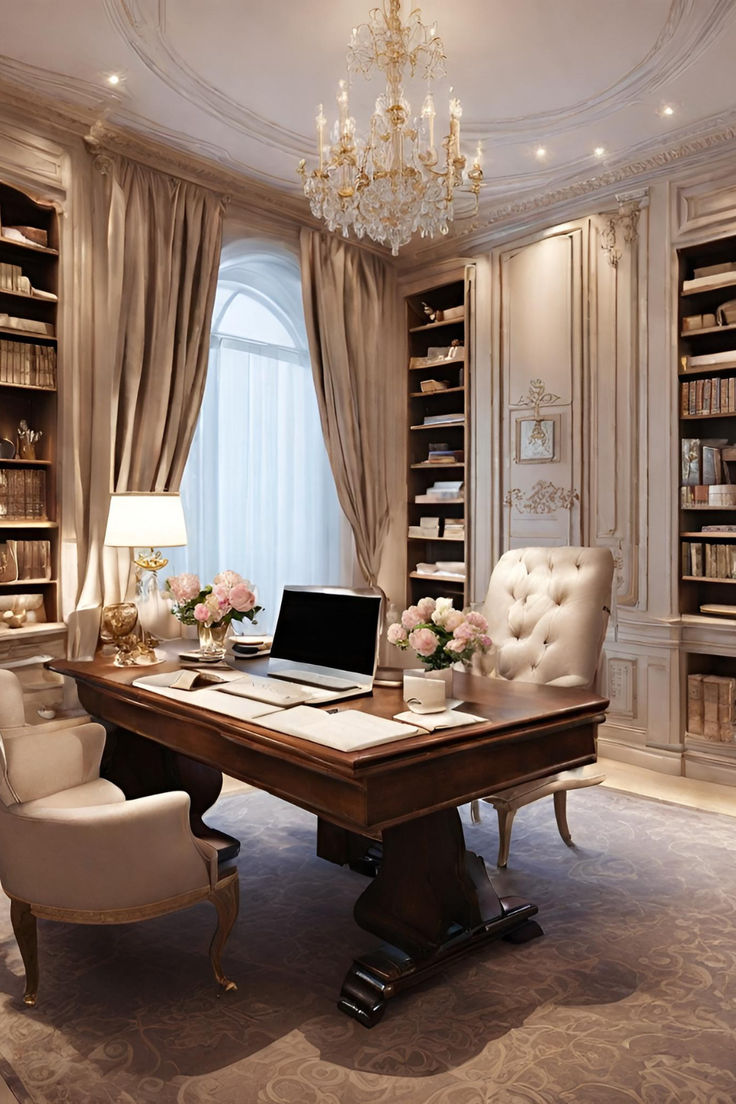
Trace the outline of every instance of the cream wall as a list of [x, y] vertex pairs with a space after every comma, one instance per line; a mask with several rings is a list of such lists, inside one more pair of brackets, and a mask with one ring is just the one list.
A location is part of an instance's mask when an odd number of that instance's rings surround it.
[[[597, 543], [610, 547], [616, 560], [616, 606], [606, 644], [603, 683], [612, 705], [600, 740], [605, 754], [672, 773], [736, 783], [736, 757], [684, 750], [684, 657], [689, 650], [736, 656], [736, 645], [727, 626], [683, 624], [677, 610], [677, 501], [678, 465], [675, 248], [680, 244], [736, 233], [736, 148], [714, 157], [706, 151], [671, 165], [665, 162], [627, 194], [567, 198], [557, 217], [548, 210], [525, 211], [523, 227], [506, 224], [465, 239], [461, 257], [447, 240], [398, 260], [402, 295], [456, 276], [468, 261], [475, 266], [475, 361], [473, 387], [473, 598], [482, 598], [491, 566], [506, 547], [523, 544]], [[83, 466], [73, 449], [75, 423], [89, 414], [94, 397], [81, 393], [80, 380], [93, 378], [95, 268], [105, 241], [96, 225], [101, 193], [93, 159], [85, 146], [86, 123], [45, 112], [33, 118], [19, 104], [0, 107], [0, 172], [5, 180], [58, 202], [62, 215], [64, 301], [60, 304], [62, 432], [61, 453], [65, 613], [77, 592], [74, 528], [86, 508]], [[391, 442], [390, 477], [396, 505], [379, 582], [397, 605], [405, 595], [406, 500], [403, 335], [377, 346], [377, 354], [395, 358], [398, 386], [379, 400], [384, 403]], [[173, 170], [232, 193], [224, 238], [266, 237], [296, 249], [299, 222], [277, 201], [178, 155], [164, 161]], [[516, 453], [516, 421], [526, 413], [536, 379], [543, 381], [542, 417], [555, 422], [556, 459], [542, 463], [522, 463]]]

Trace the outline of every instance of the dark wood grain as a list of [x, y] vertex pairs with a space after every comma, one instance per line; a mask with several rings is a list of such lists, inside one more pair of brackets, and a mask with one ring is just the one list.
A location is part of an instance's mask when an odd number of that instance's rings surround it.
[[[531, 919], [537, 907], [521, 899], [499, 900], [481, 858], [467, 851], [456, 806], [499, 788], [596, 760], [596, 730], [608, 702], [589, 690], [573, 690], [457, 675], [454, 692], [465, 699], [467, 710], [485, 718], [483, 723], [442, 732], [414, 736], [356, 752], [342, 752], [204, 710], [189, 702], [175, 702], [131, 685], [141, 670], [115, 668], [109, 659], [102, 657], [90, 662], [51, 661], [51, 669], [75, 679], [82, 704], [91, 713], [205, 765], [223, 771], [316, 814], [327, 827], [320, 832], [320, 855], [343, 863], [355, 858], [355, 837], [383, 841], [376, 880], [370, 882], [355, 904], [356, 922], [385, 941], [381, 949], [356, 959], [345, 980], [338, 1007], [369, 1027], [381, 1018], [387, 999], [487, 941], [508, 935], [518, 941], [542, 933]], [[404, 710], [400, 689], [378, 687], [373, 694], [338, 705], [388, 718]], [[157, 671], [177, 668], [175, 660]], [[258, 660], [246, 669], [259, 670]]]

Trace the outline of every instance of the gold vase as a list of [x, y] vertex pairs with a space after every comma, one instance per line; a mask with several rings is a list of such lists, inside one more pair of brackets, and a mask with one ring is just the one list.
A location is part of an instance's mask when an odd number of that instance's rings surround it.
[[210, 625], [198, 623], [199, 654], [205, 659], [214, 661], [224, 657], [226, 650], [226, 639], [229, 626], [225, 621]]

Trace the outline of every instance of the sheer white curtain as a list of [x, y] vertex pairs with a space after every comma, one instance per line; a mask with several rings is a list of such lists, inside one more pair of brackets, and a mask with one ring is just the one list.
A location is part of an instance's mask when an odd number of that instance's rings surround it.
[[352, 563], [350, 533], [340, 509], [322, 435], [303, 322], [298, 269], [295, 259], [260, 254], [243, 258], [223, 270], [216, 300], [210, 361], [201, 412], [181, 486], [189, 539], [187, 548], [168, 550], [170, 562], [163, 575], [194, 570], [204, 584], [225, 568], [238, 571], [255, 583], [263, 610], [256, 631], [272, 631], [284, 584], [346, 584], [351, 581]]

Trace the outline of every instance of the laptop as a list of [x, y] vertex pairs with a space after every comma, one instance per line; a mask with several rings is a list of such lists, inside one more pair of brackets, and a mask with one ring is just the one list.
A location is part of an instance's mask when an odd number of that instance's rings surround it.
[[321, 702], [349, 698], [371, 693], [376, 670], [381, 620], [382, 596], [376, 590], [307, 586], [285, 586], [283, 592], [268, 663], [268, 677], [299, 684], [310, 693], [310, 700]]
[[222, 692], [250, 698], [282, 708], [300, 704], [321, 704], [372, 693], [376, 667], [381, 619], [382, 595], [377, 591], [315, 586], [288, 586], [284, 588], [265, 677], [246, 672], [241, 679], [223, 681]]

